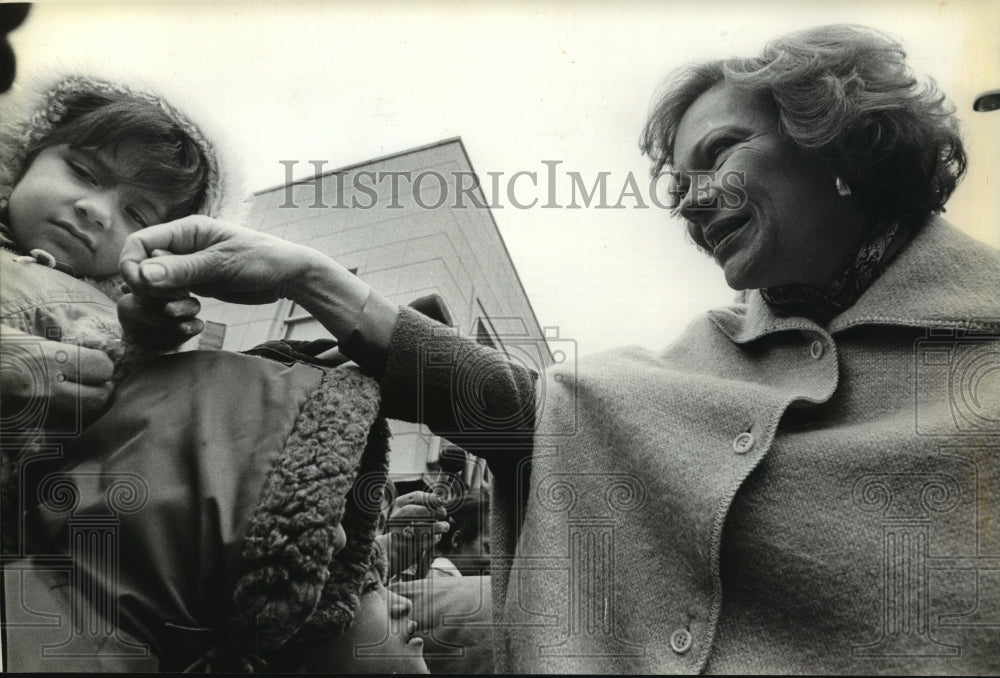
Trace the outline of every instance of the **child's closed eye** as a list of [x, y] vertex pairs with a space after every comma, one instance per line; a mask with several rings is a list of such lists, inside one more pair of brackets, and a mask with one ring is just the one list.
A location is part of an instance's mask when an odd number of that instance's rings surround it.
[[79, 162], [72, 160], [68, 160], [67, 163], [74, 174], [80, 178], [93, 185], [97, 185], [99, 183], [95, 174], [90, 168]]
[[126, 209], [126, 214], [141, 228], [147, 228], [151, 223], [150, 221], [142, 211], [132, 207]]

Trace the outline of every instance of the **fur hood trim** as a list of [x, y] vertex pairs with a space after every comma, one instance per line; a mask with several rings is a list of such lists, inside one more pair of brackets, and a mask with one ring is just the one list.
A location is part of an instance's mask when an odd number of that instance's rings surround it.
[[84, 73], [75, 73], [49, 77], [25, 78], [29, 85], [18, 84], [13, 91], [0, 98], [0, 184], [13, 185], [22, 171], [28, 147], [46, 136], [63, 118], [74, 101], [84, 96], [103, 93], [130, 98], [156, 106], [193, 139], [207, 161], [209, 179], [205, 199], [197, 213], [229, 221], [241, 222], [246, 212], [245, 197], [239, 170], [231, 153], [221, 151], [222, 141], [210, 139], [203, 124], [198, 124], [151, 88], [133, 87]]

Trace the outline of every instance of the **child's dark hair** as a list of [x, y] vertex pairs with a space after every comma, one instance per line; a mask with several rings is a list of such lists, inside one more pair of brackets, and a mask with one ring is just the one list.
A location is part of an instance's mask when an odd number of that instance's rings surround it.
[[75, 149], [108, 152], [116, 156], [123, 144], [135, 144], [142, 150], [136, 157], [141, 168], [129, 176], [115, 176], [116, 181], [154, 192], [164, 197], [171, 206], [165, 218], [170, 220], [198, 212], [205, 201], [209, 172], [207, 160], [194, 140], [165, 112], [152, 103], [107, 93], [78, 96], [67, 106], [68, 110], [51, 132], [30, 145], [21, 172], [26, 172], [37, 155], [46, 148], [66, 144]]

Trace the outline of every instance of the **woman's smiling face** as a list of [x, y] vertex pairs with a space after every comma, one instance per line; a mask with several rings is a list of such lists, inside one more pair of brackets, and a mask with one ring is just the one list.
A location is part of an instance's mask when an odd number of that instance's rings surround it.
[[827, 163], [808, 156], [781, 135], [775, 105], [766, 97], [719, 83], [697, 98], [680, 119], [674, 144], [672, 170], [687, 191], [678, 209], [693, 239], [718, 261], [731, 288], [743, 290], [798, 284], [827, 288], [862, 240], [867, 227], [853, 201], [838, 194], [833, 169]]

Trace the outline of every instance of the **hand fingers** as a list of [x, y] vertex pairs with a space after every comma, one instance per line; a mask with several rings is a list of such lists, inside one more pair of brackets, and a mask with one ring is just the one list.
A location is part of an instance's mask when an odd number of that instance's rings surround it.
[[433, 537], [435, 543], [446, 533], [451, 529], [451, 525], [446, 521], [441, 521], [424, 520], [424, 521], [388, 522], [386, 528], [386, 532], [399, 535], [406, 540], [411, 541], [415, 538], [422, 539]]
[[426, 521], [418, 523], [410, 523], [403, 527], [400, 531], [404, 537], [411, 538], [415, 536], [426, 536], [428, 532], [434, 536], [435, 542], [439, 540], [441, 535], [445, 534], [450, 530], [451, 526], [447, 521]]
[[[67, 371], [52, 370], [34, 374], [29, 383], [17, 383], [5, 378], [4, 389], [9, 393], [11, 401], [16, 403], [33, 402], [44, 402], [47, 411], [53, 413], [80, 413], [87, 416], [97, 413], [104, 407], [113, 390], [111, 384], [107, 380], [92, 384], [82, 383], [69, 378]], [[43, 377], [45, 382], [39, 382]]]
[[443, 507], [437, 508], [431, 508], [421, 505], [412, 504], [403, 507], [395, 511], [390, 514], [390, 521], [426, 522], [430, 522], [434, 520], [443, 520], [447, 518], [447, 513]]
[[198, 315], [201, 309], [200, 302], [192, 296], [186, 296], [185, 297], [165, 303], [163, 307], [163, 312], [167, 317], [174, 318], [192, 318]]
[[[171, 299], [181, 299], [190, 298], [189, 290], [181, 287], [175, 287], [173, 288], [156, 288], [155, 293], [158, 298]], [[173, 253], [164, 249], [154, 249], [151, 253], [152, 258], [172, 256]], [[143, 264], [139, 265], [140, 276], [144, 276], [143, 272]], [[189, 315], [196, 314], [197, 312]]]
[[245, 230], [199, 215], [192, 215], [178, 220], [145, 228], [132, 234], [127, 238], [119, 260], [119, 269], [129, 286], [141, 296], [151, 295], [153, 291], [171, 288], [190, 288], [197, 282], [199, 275], [211, 275], [215, 273], [211, 265], [212, 255], [202, 251], [218, 243], [234, 237]]
[[52, 352], [52, 360], [50, 364], [53, 368], [52, 378], [58, 383], [68, 382], [96, 386], [102, 385], [111, 379], [114, 369], [113, 361], [103, 352], [95, 349], [62, 344], [56, 344], [56, 348]]
[[128, 334], [154, 347], [165, 348], [175, 347], [204, 330], [204, 322], [194, 316], [200, 309], [200, 304], [196, 299], [189, 297], [160, 305], [155, 300], [144, 302], [133, 294], [126, 294], [118, 302], [118, 313], [120, 321]]
[[87, 417], [99, 412], [105, 405], [112, 392], [111, 379], [114, 367], [110, 358], [99, 350], [21, 335], [18, 341], [5, 341], [0, 354], [4, 416], [11, 412], [18, 416], [23, 412], [25, 402], [32, 408], [43, 405], [48, 413], [76, 417], [79, 413]]
[[399, 531], [392, 532], [393, 546], [398, 552], [408, 554], [402, 559], [413, 563], [416, 555], [431, 548], [440, 540], [441, 536], [435, 534], [429, 529], [416, 529], [411, 525]]
[[162, 324], [164, 319], [183, 319], [196, 317], [201, 310], [200, 302], [195, 298], [187, 294], [174, 300], [143, 300], [134, 293], [128, 292], [119, 299], [118, 306], [119, 317], [124, 320], [133, 321], [151, 325]]
[[133, 330], [145, 328], [158, 328], [166, 326], [176, 326], [184, 321], [193, 320], [200, 310], [200, 303], [192, 297], [186, 297], [182, 299], [163, 303], [142, 300], [132, 292], [120, 298], [117, 305], [119, 318], [126, 329]]
[[441, 497], [432, 493], [420, 491], [416, 491], [401, 496], [396, 499], [393, 504], [393, 513], [397, 512], [405, 508], [412, 506], [419, 506], [426, 507], [442, 518], [446, 516], [446, 511], [443, 506], [444, 502]]
[[[127, 261], [120, 264], [120, 272], [125, 282], [125, 286], [128, 290], [148, 303], [161, 302], [165, 300], [175, 300], [189, 296], [190, 292], [188, 288], [181, 286], [173, 286], [163, 283], [151, 283], [143, 272], [142, 265], [135, 262]], [[163, 266], [158, 263], [154, 265], [148, 264], [156, 271]], [[158, 258], [159, 262], [163, 258]], [[155, 273], [152, 277], [156, 277]]]
[[386, 531], [401, 531], [407, 528], [430, 530], [436, 533], [444, 533], [450, 531], [451, 525], [447, 520], [436, 520], [431, 518], [415, 519], [391, 519], [386, 522]]
[[418, 504], [428, 506], [441, 504], [440, 498], [435, 494], [423, 491], [414, 491], [397, 497], [394, 501], [394, 507], [399, 508], [407, 505]]
[[217, 275], [219, 268], [216, 255], [209, 252], [197, 252], [185, 255], [165, 255], [139, 262], [123, 261], [121, 265], [121, 272], [127, 284], [133, 292], [144, 298], [171, 299], [182, 298], [189, 295], [189, 290], [201, 283], [211, 280]]
[[386, 523], [386, 529], [399, 530], [405, 527], [424, 525], [429, 526], [436, 522], [430, 514], [426, 512], [427, 510], [421, 507], [417, 509], [422, 512], [421, 514], [416, 514], [412, 512], [408, 512], [404, 515], [397, 514], [390, 517]]
[[152, 256], [154, 252], [163, 251], [175, 254], [189, 253], [216, 241], [220, 232], [224, 231], [220, 223], [210, 218], [198, 215], [192, 215], [174, 221], [147, 227], [130, 235], [126, 240], [119, 259], [120, 263], [131, 262], [138, 264]]
[[121, 297], [117, 303], [117, 309], [119, 320], [127, 331], [134, 331], [162, 323], [161, 315], [150, 309], [149, 305], [142, 303], [138, 296], [130, 292]]
[[37, 399], [48, 401], [56, 394], [68, 394], [81, 384], [96, 386], [101, 386], [111, 378], [114, 367], [109, 357], [101, 351], [32, 337], [23, 341], [8, 341], [3, 346], [0, 373], [2, 377], [2, 393], [5, 400], [22, 402]]

